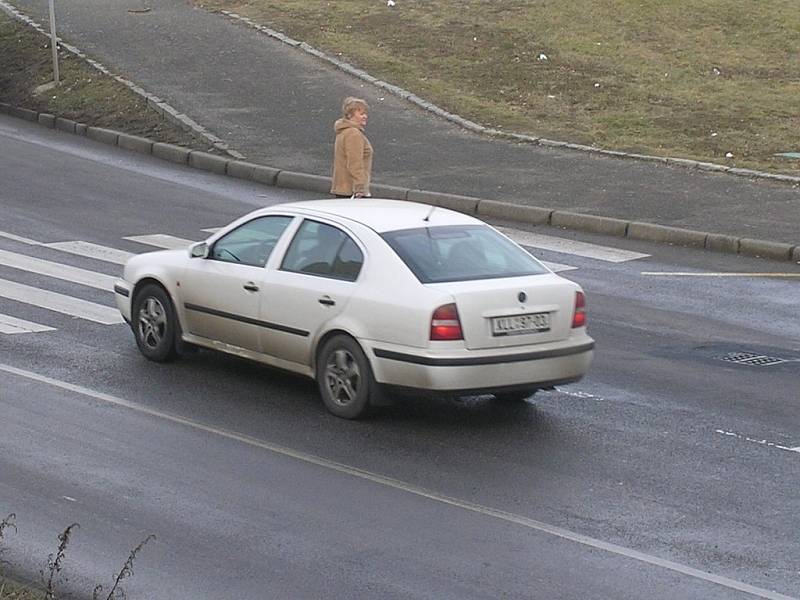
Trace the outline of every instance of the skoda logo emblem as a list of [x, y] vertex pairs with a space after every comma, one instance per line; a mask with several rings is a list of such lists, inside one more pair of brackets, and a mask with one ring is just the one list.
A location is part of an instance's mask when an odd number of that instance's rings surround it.
[[527, 296], [525, 292], [524, 291], [520, 291], [518, 295], [518, 299], [520, 303], [524, 303], [527, 299]]

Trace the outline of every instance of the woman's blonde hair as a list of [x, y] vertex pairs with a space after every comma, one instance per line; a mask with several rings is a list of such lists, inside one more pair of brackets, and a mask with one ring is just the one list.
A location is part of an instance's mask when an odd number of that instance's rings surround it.
[[342, 107], [342, 112], [344, 117], [348, 118], [359, 108], [364, 110], [368, 112], [369, 106], [366, 101], [360, 98], [354, 97], [348, 97], [344, 99]]

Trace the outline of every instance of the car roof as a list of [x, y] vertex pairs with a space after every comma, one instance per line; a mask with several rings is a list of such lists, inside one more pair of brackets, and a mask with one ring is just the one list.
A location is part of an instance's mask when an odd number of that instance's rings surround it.
[[274, 205], [264, 210], [265, 214], [287, 209], [301, 214], [343, 218], [360, 223], [380, 233], [390, 231], [431, 226], [454, 225], [469, 225], [484, 224], [479, 220], [461, 213], [444, 208], [413, 202], [383, 199], [328, 199], [297, 202]]

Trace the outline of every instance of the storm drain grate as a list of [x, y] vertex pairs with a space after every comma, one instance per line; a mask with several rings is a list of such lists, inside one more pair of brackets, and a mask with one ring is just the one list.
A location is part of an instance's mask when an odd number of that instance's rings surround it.
[[778, 358], [750, 352], [731, 352], [721, 357], [721, 360], [738, 364], [742, 364], [754, 366], [767, 366], [790, 362], [786, 359]]

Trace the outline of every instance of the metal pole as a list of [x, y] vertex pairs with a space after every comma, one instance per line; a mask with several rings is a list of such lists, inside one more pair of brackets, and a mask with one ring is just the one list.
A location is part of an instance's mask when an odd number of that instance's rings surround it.
[[50, 29], [51, 42], [53, 61], [54, 84], [59, 84], [60, 79], [59, 72], [58, 57], [57, 40], [55, 20], [55, 15], [54, 0], [49, 0], [49, 7]]

